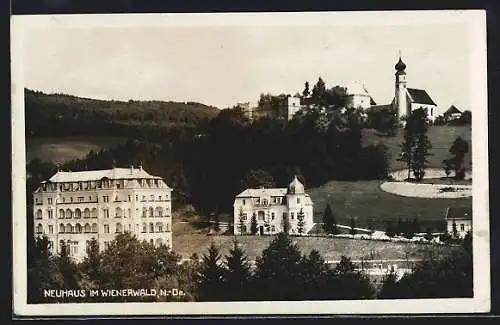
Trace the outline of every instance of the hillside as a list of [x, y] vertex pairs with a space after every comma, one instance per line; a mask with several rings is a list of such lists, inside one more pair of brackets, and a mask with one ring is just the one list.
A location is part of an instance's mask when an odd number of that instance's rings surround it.
[[194, 102], [135, 101], [131, 100], [127, 102], [114, 100], [110, 101], [85, 98], [62, 94], [47, 94], [37, 91], [25, 89], [26, 130], [27, 136], [34, 137], [61, 136], [91, 136], [98, 135], [117, 136], [126, 135], [128, 130], [137, 126], [169, 128], [188, 125], [194, 125], [200, 121], [214, 118], [219, 112], [218, 108]]

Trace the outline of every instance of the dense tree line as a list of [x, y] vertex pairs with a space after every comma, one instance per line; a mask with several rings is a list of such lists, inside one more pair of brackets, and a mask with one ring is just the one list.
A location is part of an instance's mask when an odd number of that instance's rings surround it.
[[[33, 240], [28, 257], [28, 302], [33, 303], [56, 302], [88, 302], [105, 301], [109, 302], [154, 301], [233, 301], [328, 300], [405, 298], [472, 297], [472, 252], [471, 237], [464, 240], [462, 245], [443, 258], [429, 257], [414, 267], [413, 273], [407, 274], [398, 280], [396, 273], [389, 272], [378, 290], [367, 275], [345, 255], [335, 266], [328, 265], [315, 249], [304, 255], [288, 235], [280, 232], [255, 261], [250, 261], [236, 239], [232, 248], [226, 256], [222, 255], [219, 248], [213, 242], [201, 259], [194, 253], [189, 261], [180, 262], [180, 256], [165, 246], [156, 247], [146, 242], [141, 242], [132, 235], [126, 233], [117, 235], [116, 239], [104, 251], [99, 251], [97, 241], [91, 241], [86, 259], [77, 264], [71, 259], [64, 248], [59, 255], [51, 255], [46, 237]], [[89, 290], [126, 289], [177, 289], [179, 294], [131, 297], [89, 296]], [[86, 296], [50, 298], [44, 296], [44, 289], [85, 290]]]
[[[337, 110], [324, 112], [318, 109], [312, 108], [300, 112], [291, 122], [273, 118], [263, 118], [251, 123], [236, 109], [223, 110], [218, 116], [193, 128], [170, 129], [162, 138], [152, 139], [132, 140], [121, 146], [112, 149], [89, 153], [84, 159], [69, 162], [59, 167], [64, 170], [87, 170], [109, 168], [113, 166], [122, 167], [141, 163], [145, 169], [152, 173], [163, 177], [174, 190], [176, 204], [192, 203], [201, 214], [232, 212], [232, 204], [235, 196], [253, 182], [241, 183], [248, 177], [261, 178], [263, 173], [268, 175], [264, 185], [286, 186], [294, 175], [298, 175], [308, 186], [317, 186], [333, 179], [344, 180], [379, 179], [386, 177], [388, 171], [387, 148], [382, 145], [362, 146], [362, 118], [356, 110], [343, 111]], [[40, 161], [28, 165], [28, 174], [33, 167], [40, 168]], [[55, 166], [46, 166], [51, 171], [55, 170]]]
[[45, 94], [41, 92], [25, 89], [26, 129], [27, 136], [45, 137], [52, 136], [102, 136], [106, 135], [121, 136], [130, 136], [159, 135], [163, 129], [191, 126], [214, 117], [218, 114], [219, 109], [194, 102], [131, 101], [107, 101], [83, 98], [61, 94]]

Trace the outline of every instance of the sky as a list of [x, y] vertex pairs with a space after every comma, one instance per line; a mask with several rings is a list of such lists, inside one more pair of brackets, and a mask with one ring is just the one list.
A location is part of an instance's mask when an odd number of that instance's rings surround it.
[[26, 29], [24, 36], [24, 87], [49, 93], [63, 93], [99, 99], [196, 101], [221, 108], [231, 107], [239, 102], [256, 102], [261, 93], [277, 94], [302, 92], [306, 81], [313, 85], [321, 76], [328, 87], [345, 86], [355, 81], [362, 82], [377, 104], [388, 104], [394, 96], [394, 67], [400, 52], [406, 65], [408, 87], [425, 89], [437, 104], [440, 113], [453, 104], [459, 108], [473, 110], [471, 67], [471, 45], [468, 25], [459, 22], [428, 24], [392, 24], [388, 22], [381, 24], [364, 23], [340, 25], [318, 25], [270, 24], [203, 26], [185, 24], [181, 26], [128, 25], [124, 26], [46, 26]]

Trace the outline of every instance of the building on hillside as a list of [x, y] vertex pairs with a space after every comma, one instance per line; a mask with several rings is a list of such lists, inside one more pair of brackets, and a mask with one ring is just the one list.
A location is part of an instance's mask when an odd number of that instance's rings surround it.
[[443, 117], [446, 123], [447, 122], [453, 120], [459, 119], [462, 115], [462, 113], [456, 106], [452, 105], [443, 113]]
[[395, 95], [391, 103], [387, 105], [372, 105], [370, 109], [375, 109], [386, 110], [391, 109], [397, 113], [398, 119], [409, 115], [413, 111], [417, 109], [422, 109], [426, 110], [428, 119], [433, 122], [437, 116], [437, 106], [426, 90], [422, 89], [410, 88], [407, 87], [407, 81], [405, 69], [406, 69], [406, 65], [400, 57], [395, 66], [396, 71], [395, 78]]
[[371, 96], [366, 89], [364, 85], [357, 81], [355, 81], [346, 87], [346, 91], [345, 104], [346, 108], [361, 108], [365, 110], [376, 104]]
[[454, 228], [453, 224], [455, 224], [456, 229], [458, 237], [462, 238], [468, 233], [466, 232], [472, 231], [472, 207], [448, 207], [446, 211], [445, 217], [447, 230], [448, 233], [453, 234], [453, 228]]
[[294, 178], [287, 188], [269, 188], [247, 189], [236, 196], [233, 206], [234, 210], [234, 235], [252, 234], [251, 228], [252, 218], [254, 216], [256, 220], [257, 230], [257, 234], [261, 235], [276, 234], [285, 230], [285, 226], [288, 225], [290, 234], [300, 234], [300, 215], [303, 214], [302, 234], [306, 234], [313, 226], [313, 203], [309, 195], [305, 192], [304, 185], [299, 181], [297, 177]]
[[118, 233], [129, 232], [133, 234], [139, 239], [157, 245], [164, 244], [172, 248], [171, 215], [171, 194], [172, 190], [161, 177], [151, 175], [141, 168], [116, 168], [105, 170], [101, 170], [70, 172], [59, 171], [49, 179], [41, 183], [34, 193], [34, 228], [35, 236], [46, 235], [49, 239], [52, 252], [58, 254], [64, 242], [74, 260], [81, 261], [85, 256], [91, 239], [95, 238], [98, 242], [101, 250], [106, 249]]
[[280, 104], [272, 105], [266, 105], [261, 107], [258, 103], [248, 102], [243, 103], [239, 103], [235, 106], [242, 111], [245, 117], [246, 117], [250, 120], [256, 120], [265, 117], [271, 117], [284, 119], [290, 121], [298, 111], [302, 109], [301, 101], [300, 97], [293, 97], [289, 96], [282, 98], [279, 96], [275, 96], [276, 102]]

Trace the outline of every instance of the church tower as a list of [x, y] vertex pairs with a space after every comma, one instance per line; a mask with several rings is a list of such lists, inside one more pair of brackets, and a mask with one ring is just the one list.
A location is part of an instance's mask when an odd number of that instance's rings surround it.
[[394, 105], [398, 115], [398, 119], [401, 119], [401, 117], [405, 116], [409, 113], [408, 109], [408, 105], [406, 97], [407, 89], [406, 73], [405, 72], [406, 66], [401, 59], [401, 55], [398, 61], [395, 66], [396, 71], [395, 78], [395, 92]]

